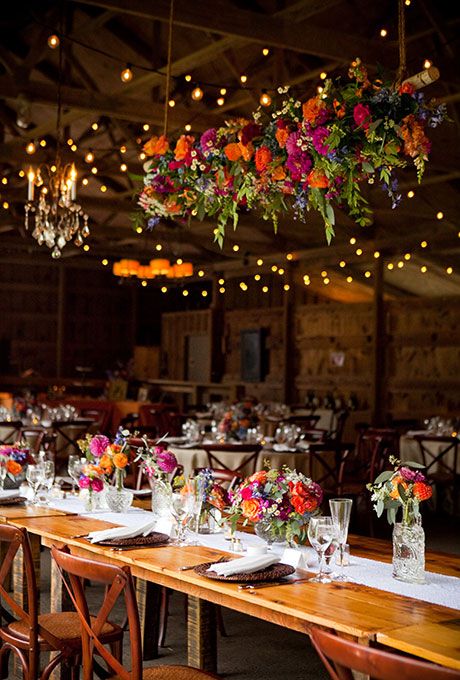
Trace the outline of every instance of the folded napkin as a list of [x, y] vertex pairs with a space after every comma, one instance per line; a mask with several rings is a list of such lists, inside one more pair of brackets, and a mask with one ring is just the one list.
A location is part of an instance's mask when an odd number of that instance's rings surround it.
[[273, 555], [254, 555], [226, 562], [212, 564], [207, 571], [214, 571], [221, 576], [229, 576], [242, 573], [247, 574], [262, 570], [272, 565], [280, 562], [280, 558]]
[[16, 498], [21, 496], [18, 489], [15, 489], [11, 490], [0, 490], [0, 500], [3, 499], [11, 499]]
[[277, 452], [296, 452], [296, 448], [294, 447], [289, 447], [285, 444], [279, 444], [275, 443], [274, 445], [273, 443], [273, 450]]
[[134, 528], [132, 527], [116, 527], [109, 529], [90, 532], [87, 537], [91, 543], [97, 543], [101, 541], [112, 540], [110, 539], [132, 538], [140, 536], [147, 536], [154, 530], [156, 522], [151, 520], [150, 521]]

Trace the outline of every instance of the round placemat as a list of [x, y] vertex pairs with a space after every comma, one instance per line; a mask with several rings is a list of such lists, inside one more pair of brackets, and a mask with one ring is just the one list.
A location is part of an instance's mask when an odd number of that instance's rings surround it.
[[163, 545], [169, 542], [169, 535], [157, 532], [153, 532], [147, 536], [142, 536], [127, 538], [116, 538], [99, 541], [97, 545], [116, 547], [133, 547], [137, 546], [142, 547]]
[[0, 506], [2, 506], [21, 505], [25, 503], [27, 499], [24, 497], [14, 497], [8, 498], [8, 497], [0, 500]]
[[223, 576], [219, 575], [214, 571], [206, 571], [214, 562], [199, 564], [194, 569], [195, 573], [208, 578], [215, 580], [243, 583], [251, 583], [276, 581], [295, 572], [295, 568], [290, 565], [280, 563], [272, 565], [264, 569], [251, 573], [234, 574], [229, 576]]

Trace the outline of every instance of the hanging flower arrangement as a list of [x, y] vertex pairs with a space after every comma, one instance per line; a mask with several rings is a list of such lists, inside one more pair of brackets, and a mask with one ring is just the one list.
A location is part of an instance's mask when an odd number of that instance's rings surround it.
[[208, 129], [199, 138], [184, 134], [174, 143], [164, 136], [152, 137], [144, 146], [144, 153], [151, 158], [144, 164], [144, 186], [137, 200], [146, 216], [148, 227], [152, 228], [163, 218], [216, 218], [215, 240], [222, 246], [227, 223], [237, 227], [239, 212], [248, 209], [256, 209], [277, 228], [280, 215], [290, 209], [296, 218], [305, 221], [309, 210], [317, 210], [323, 218], [328, 243], [334, 234], [335, 208], [344, 209], [361, 227], [371, 224], [372, 212], [361, 188], [364, 183], [379, 183], [388, 194], [395, 209], [401, 199], [394, 170], [414, 163], [419, 183], [431, 148], [426, 129], [436, 126], [446, 118], [445, 105], [431, 106], [425, 102], [424, 95], [407, 82], [396, 88], [379, 80], [371, 82], [361, 60], [357, 59], [350, 66], [347, 83], [340, 79], [326, 80], [321, 93], [305, 101], [290, 96], [286, 87], [277, 91], [286, 98], [271, 110], [259, 108], [251, 120], [239, 119], [229, 122], [224, 127]]

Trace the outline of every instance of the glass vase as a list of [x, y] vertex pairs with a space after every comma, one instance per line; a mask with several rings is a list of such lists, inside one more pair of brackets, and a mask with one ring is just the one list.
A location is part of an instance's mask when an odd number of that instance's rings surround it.
[[[213, 511], [208, 509], [203, 509], [200, 514], [198, 525], [198, 533], [203, 534], [212, 534], [220, 532], [220, 527], [218, 522], [218, 518], [215, 516]], [[220, 512], [216, 510], [215, 512]]]
[[425, 535], [421, 523], [421, 516], [409, 522], [405, 521], [399, 523], [395, 523], [393, 531], [393, 578], [410, 583], [424, 583], [425, 579]]
[[254, 530], [257, 536], [266, 542], [269, 546], [275, 543], [281, 544], [286, 542], [286, 534], [285, 527], [279, 527], [268, 520], [261, 521], [255, 524]]
[[90, 490], [83, 490], [87, 492], [83, 494], [80, 491], [80, 497], [84, 503], [84, 508], [86, 512], [92, 512], [100, 509], [101, 505], [101, 492], [97, 492]]
[[170, 509], [172, 490], [171, 484], [163, 479], [153, 477], [150, 481], [152, 489], [152, 513], [158, 518], [165, 518], [170, 519], [171, 515]]
[[123, 487], [119, 488], [116, 486], [108, 486], [106, 490], [105, 501], [110, 511], [118, 513], [126, 512], [132, 504], [133, 500], [133, 493]]

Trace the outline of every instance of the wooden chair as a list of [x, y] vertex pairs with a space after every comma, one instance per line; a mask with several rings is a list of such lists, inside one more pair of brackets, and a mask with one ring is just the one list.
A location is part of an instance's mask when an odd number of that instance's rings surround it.
[[318, 653], [332, 680], [353, 680], [353, 670], [370, 677], [374, 680], [394, 680], [398, 678], [404, 680], [459, 680], [460, 672], [411, 658], [401, 656], [355, 643], [314, 627], [311, 631], [312, 643]]
[[56, 439], [55, 462], [58, 465], [67, 461], [68, 455], [73, 454], [81, 455], [81, 452], [76, 441], [83, 438], [93, 424], [93, 420], [89, 418], [86, 419], [79, 419], [67, 421], [53, 421], [52, 426], [52, 432], [57, 435]]
[[[460, 439], [456, 436], [454, 437], [446, 435], [425, 435], [414, 435], [414, 440], [418, 443], [423, 464], [425, 467], [424, 473], [436, 487], [440, 487], [452, 489], [452, 498], [454, 505], [458, 498], [460, 483], [459, 452], [460, 446]], [[436, 497], [439, 500], [440, 493]]]
[[[120, 680], [201, 680], [218, 677], [186, 666], [159, 666], [142, 669], [142, 656], [140, 624], [133, 580], [129, 568], [95, 562], [82, 557], [73, 556], [66, 551], [52, 547], [52, 554], [80, 619], [83, 654], [83, 680], [93, 680], [93, 650], [98, 652]], [[107, 649], [101, 636], [101, 631], [107, 622], [107, 618], [117, 601], [123, 595], [128, 618], [130, 645], [131, 671], [127, 670], [117, 658]], [[106, 594], [97, 618], [90, 618], [87, 601], [82, 583], [82, 578], [89, 578], [94, 582], [106, 585]]]
[[[237, 476], [246, 476], [247, 472], [243, 473], [244, 469], [249, 467], [250, 471], [249, 474], [253, 474], [256, 470], [258, 456], [263, 447], [261, 444], [219, 444], [201, 444], [201, 448], [206, 452], [208, 459], [208, 467], [216, 472], [223, 471], [230, 472]], [[230, 467], [229, 464], [224, 463], [216, 454], [248, 454], [238, 465]]]
[[[9, 544], [7, 551], [0, 568], [0, 597], [2, 604], [0, 612], [5, 624], [1, 620], [0, 635], [1, 644], [0, 651], [0, 677], [7, 677], [3, 674], [7, 669], [9, 654], [13, 653], [17, 656], [22, 667], [25, 680], [47, 680], [53, 670], [62, 662], [71, 666], [73, 676], [78, 677], [78, 665], [81, 654], [81, 643], [80, 624], [78, 615], [72, 612], [55, 612], [42, 614], [38, 613], [37, 586], [31, 549], [26, 529], [4, 524], [0, 526], [0, 541]], [[24, 607], [15, 600], [5, 587], [8, 577], [12, 570], [15, 556], [21, 546], [23, 552], [26, 600]], [[108, 622], [103, 635], [106, 642], [114, 645], [120, 656], [123, 631], [117, 626]], [[40, 653], [54, 651], [59, 653], [39, 672]]]
[[21, 429], [23, 425], [22, 421], [18, 420], [19, 421], [0, 421], [0, 444], [12, 444], [16, 442], [19, 438]]
[[317, 424], [320, 419], [319, 415], [310, 414], [312, 415], [293, 415], [286, 418], [281, 422], [287, 424], [294, 425], [300, 428], [302, 432], [305, 430], [311, 430], [315, 428]]
[[20, 439], [26, 441], [29, 445], [31, 449], [34, 454], [38, 454], [41, 448], [44, 439], [48, 431], [44, 428], [39, 426], [35, 427], [29, 426], [31, 427], [23, 426], [20, 431]]
[[236, 487], [243, 481], [243, 477], [234, 473], [232, 470], [222, 469], [205, 468], [201, 467], [195, 467], [194, 470], [194, 476], [207, 469], [211, 469], [213, 478], [215, 481], [220, 483], [229, 491]]

